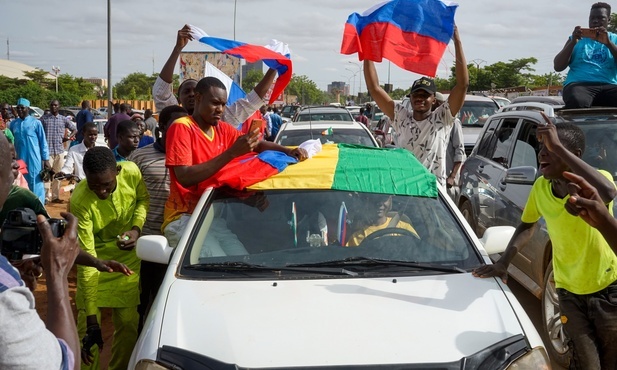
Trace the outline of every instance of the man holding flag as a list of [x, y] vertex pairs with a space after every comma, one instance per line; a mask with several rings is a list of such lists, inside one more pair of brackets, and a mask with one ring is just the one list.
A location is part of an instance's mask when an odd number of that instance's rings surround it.
[[[178, 31], [176, 44], [169, 58], [163, 67], [153, 86], [153, 97], [157, 110], [160, 111], [167, 106], [178, 105], [178, 99], [182, 105], [191, 115], [195, 106], [195, 88], [198, 82], [192, 79], [188, 79], [182, 82], [178, 89], [178, 98], [172, 93], [173, 70], [180, 54], [183, 49], [192, 38], [189, 25], [186, 25]], [[232, 104], [226, 107], [222, 117], [224, 121], [236, 125], [243, 122], [263, 105], [265, 96], [273, 82], [276, 75], [276, 70], [270, 68], [266, 73], [263, 78], [247, 96], [237, 100]]]
[[382, 111], [392, 120], [394, 129], [398, 136], [398, 144], [411, 151], [421, 163], [437, 176], [438, 181], [445, 186], [446, 182], [446, 152], [449, 136], [456, 116], [464, 102], [469, 82], [468, 70], [457, 28], [454, 27], [453, 37], [456, 61], [455, 68], [456, 82], [446, 102], [438, 108], [432, 111], [435, 100], [436, 87], [433, 80], [426, 77], [422, 77], [414, 82], [409, 96], [412, 110], [408, 110], [401, 104], [395, 104], [392, 98], [380, 86], [373, 61], [364, 60], [364, 73], [368, 91]]

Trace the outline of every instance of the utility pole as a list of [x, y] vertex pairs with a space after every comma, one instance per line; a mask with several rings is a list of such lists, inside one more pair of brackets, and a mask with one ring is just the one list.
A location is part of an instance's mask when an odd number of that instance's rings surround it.
[[108, 84], [108, 104], [107, 117], [110, 118], [113, 113], [113, 106], [112, 99], [113, 95], [112, 88], [112, 81], [111, 76], [112, 72], [111, 55], [111, 0], [107, 0], [107, 62], [108, 66], [107, 70]]
[[10, 60], [10, 52], [9, 41], [9, 37], [7, 37], [7, 60]]
[[58, 75], [60, 71], [60, 67], [58, 66], [52, 66], [52, 71], [54, 72], [55, 76], [55, 90], [57, 94], [58, 92]]

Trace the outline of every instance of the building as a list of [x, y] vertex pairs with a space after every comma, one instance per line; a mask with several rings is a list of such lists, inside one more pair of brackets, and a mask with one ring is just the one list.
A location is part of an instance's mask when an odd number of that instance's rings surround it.
[[[0, 75], [10, 78], [27, 79], [23, 73], [37, 70], [38, 68], [33, 67], [22, 63], [11, 60], [4, 59], [0, 59]], [[48, 73], [47, 78], [51, 79], [55, 79], [54, 75]]]
[[333, 81], [332, 83], [327, 86], [327, 92], [331, 94], [336, 94], [337, 92], [341, 94], [346, 96], [349, 95], [349, 85], [342, 81]]
[[84, 81], [88, 82], [101, 87], [106, 88], [107, 86], [107, 79], [91, 77], [92, 78], [83, 78]]

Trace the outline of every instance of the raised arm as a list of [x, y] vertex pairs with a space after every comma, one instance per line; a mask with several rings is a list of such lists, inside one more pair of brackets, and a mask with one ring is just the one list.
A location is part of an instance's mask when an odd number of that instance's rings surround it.
[[574, 47], [579, 40], [580, 40], [582, 36], [581, 27], [577, 25], [572, 33], [572, 37], [568, 39], [561, 51], [555, 56], [554, 61], [554, 68], [556, 72], [560, 72], [564, 70], [568, 67]]
[[176, 44], [173, 49], [168, 59], [160, 72], [159, 77], [164, 81], [170, 84], [173, 82], [173, 72], [177, 61], [180, 54], [183, 49], [192, 38], [190, 34], [190, 30], [189, 26], [185, 24], [183, 28], [178, 31], [177, 36]]
[[384, 114], [388, 116], [392, 120], [394, 120], [394, 109], [395, 105], [393, 100], [379, 84], [379, 80], [377, 74], [373, 61], [368, 60], [364, 60], [364, 75], [368, 91]]
[[464, 103], [469, 83], [469, 76], [466, 59], [463, 50], [462, 45], [458, 31], [458, 29], [455, 25], [454, 29], [453, 40], [455, 48], [455, 66], [456, 84], [453, 88], [448, 98], [448, 102], [452, 116], [455, 116], [459, 112]]

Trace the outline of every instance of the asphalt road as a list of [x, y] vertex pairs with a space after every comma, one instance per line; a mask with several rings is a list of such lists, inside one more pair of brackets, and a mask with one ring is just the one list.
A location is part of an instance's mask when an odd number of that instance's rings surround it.
[[[508, 285], [511, 290], [525, 310], [544, 341], [547, 342], [543, 334], [542, 313], [541, 301], [538, 299], [512, 278], [508, 279]], [[565, 370], [567, 369], [553, 362], [552, 363], [552, 370]]]

